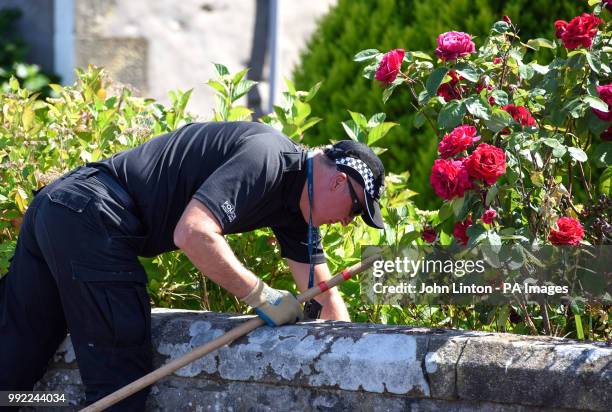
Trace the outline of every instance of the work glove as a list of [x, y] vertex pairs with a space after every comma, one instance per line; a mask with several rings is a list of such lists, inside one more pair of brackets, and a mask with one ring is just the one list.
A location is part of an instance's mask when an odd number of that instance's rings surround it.
[[294, 323], [302, 319], [303, 313], [300, 304], [294, 296], [289, 292], [285, 290], [280, 290], [272, 288], [258, 278], [258, 283], [250, 293], [245, 297], [241, 299], [245, 303], [254, 308], [256, 313], [270, 326], [279, 326], [288, 323]]

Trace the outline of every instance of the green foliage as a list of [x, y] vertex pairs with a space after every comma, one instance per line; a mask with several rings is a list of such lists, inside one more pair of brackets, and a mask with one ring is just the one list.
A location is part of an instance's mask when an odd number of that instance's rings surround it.
[[107, 157], [116, 152], [138, 145], [152, 136], [173, 130], [192, 118], [184, 112], [191, 91], [170, 93], [172, 103], [168, 108], [151, 100], [134, 97], [127, 88], [116, 89], [101, 69], [90, 67], [87, 71], [77, 70], [78, 81], [75, 86], [66, 87], [50, 85], [59, 97], [38, 100], [38, 94], [21, 87], [14, 77], [9, 80], [10, 92], [0, 93], [0, 107], [4, 107], [0, 114], [0, 179], [3, 183], [0, 187], [0, 245], [0, 273], [5, 272], [12, 248], [5, 245], [13, 245], [21, 219], [32, 196], [32, 191], [48, 183], [69, 170], [81, 164]]
[[11, 77], [16, 77], [25, 89], [35, 92], [40, 92], [46, 96], [50, 95], [51, 90], [47, 85], [52, 81], [58, 81], [57, 76], [43, 73], [37, 65], [25, 63], [27, 50], [27, 45], [20, 39], [12, 35], [14, 22], [21, 17], [21, 13], [20, 9], [6, 8], [0, 10], [0, 89], [4, 92], [8, 92], [10, 89], [9, 81]]
[[317, 93], [322, 83], [317, 83], [307, 91], [296, 90], [294, 85], [290, 80], [285, 80], [288, 90], [283, 93], [283, 103], [279, 106], [275, 105], [273, 113], [263, 116], [260, 121], [281, 130], [287, 136], [298, 141], [302, 140], [306, 131], [318, 123], [322, 119], [315, 117], [310, 117], [312, 110], [311, 106], [309, 102]]
[[[491, 22], [499, 20], [502, 15], [508, 15], [520, 29], [522, 38], [552, 37], [554, 20], [570, 18], [587, 9], [586, 2], [567, 0], [552, 2], [545, 0], [494, 1], [490, 0], [460, 0], [456, 1], [434, 0], [425, 2], [410, 0], [339, 0], [337, 5], [322, 20], [311, 40], [293, 77], [298, 88], [305, 88], [324, 79], [312, 114], [324, 119], [308, 133], [306, 144], [322, 144], [331, 139], [339, 139], [343, 133], [341, 122], [345, 120], [347, 110], [364, 113], [386, 112], [388, 120], [399, 123], [382, 142], [389, 149], [382, 157], [387, 169], [396, 172], [410, 170], [413, 189], [421, 194], [414, 199], [421, 208], [437, 207], [440, 203], [431, 190], [428, 180], [437, 145], [434, 132], [420, 128], [424, 119], [411, 110], [410, 96], [404, 94], [382, 104], [383, 89], [361, 76], [359, 66], [352, 62], [354, 52], [365, 49], [376, 49], [384, 51], [400, 47], [431, 53], [435, 48], [438, 34], [451, 30], [467, 32], [482, 37], [488, 34]], [[546, 57], [551, 54], [539, 53]]]

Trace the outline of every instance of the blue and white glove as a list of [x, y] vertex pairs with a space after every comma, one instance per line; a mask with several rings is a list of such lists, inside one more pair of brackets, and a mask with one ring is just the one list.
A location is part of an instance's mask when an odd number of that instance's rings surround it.
[[280, 290], [272, 288], [258, 278], [258, 283], [250, 293], [245, 297], [241, 299], [245, 303], [254, 308], [256, 313], [271, 326], [279, 326], [288, 323], [295, 323], [303, 318], [303, 312], [300, 304], [294, 296], [289, 292], [285, 290]]

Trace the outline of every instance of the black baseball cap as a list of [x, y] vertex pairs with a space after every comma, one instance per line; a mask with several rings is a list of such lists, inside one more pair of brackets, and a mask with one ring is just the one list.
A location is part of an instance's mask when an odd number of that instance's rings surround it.
[[384, 190], [384, 180], [385, 172], [383, 164], [374, 152], [365, 144], [351, 140], [343, 140], [325, 148], [324, 153], [327, 157], [334, 161], [338, 170], [346, 173], [364, 187], [364, 196], [366, 207], [361, 216], [365, 223], [370, 226], [380, 229], [384, 229], [384, 226], [379, 204], [379, 200]]

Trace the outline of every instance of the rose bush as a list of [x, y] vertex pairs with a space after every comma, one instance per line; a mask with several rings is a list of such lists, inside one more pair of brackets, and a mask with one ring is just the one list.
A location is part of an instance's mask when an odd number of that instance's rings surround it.
[[[417, 127], [428, 124], [438, 138], [437, 145], [440, 158], [433, 161], [429, 182], [435, 193], [445, 202], [418, 229], [417, 241], [470, 249], [479, 246], [491, 251], [486, 258], [492, 267], [502, 268], [504, 264], [496, 253], [504, 244], [522, 252], [533, 245], [595, 246], [612, 244], [612, 211], [610, 197], [612, 182], [612, 86], [611, 54], [612, 34], [602, 12], [611, 3], [591, 1], [593, 13], [584, 13], [567, 21], [558, 20], [553, 24], [557, 40], [539, 39], [524, 40], [519, 37], [519, 30], [506, 16], [494, 24], [488, 37], [476, 47], [469, 33], [451, 32], [439, 34], [437, 47], [433, 52], [437, 59], [421, 51], [405, 50], [401, 69], [383, 91], [383, 103], [397, 90], [405, 89], [409, 94], [418, 113], [416, 119]], [[543, 318], [543, 329], [551, 334], [549, 312], [551, 306], [541, 303], [538, 310]], [[533, 52], [546, 48], [553, 57], [546, 62], [536, 60]], [[531, 258], [521, 252], [520, 265], [514, 261], [515, 270], [533, 265]], [[382, 60], [384, 53], [370, 53], [371, 65]], [[372, 79], [371, 69], [366, 68], [364, 75]], [[574, 310], [575, 319], [578, 323], [581, 311]], [[581, 337], [582, 330], [577, 325], [576, 332]], [[532, 332], [537, 329], [531, 321]]]

